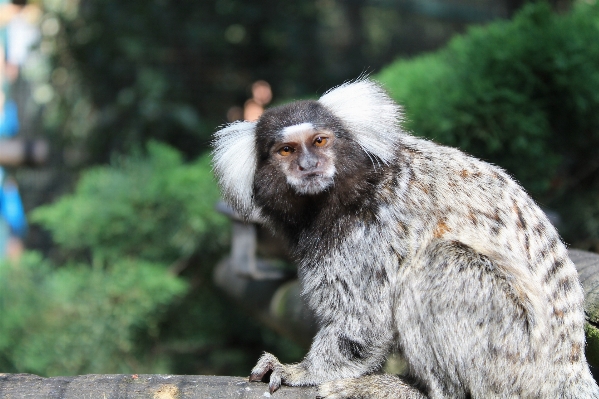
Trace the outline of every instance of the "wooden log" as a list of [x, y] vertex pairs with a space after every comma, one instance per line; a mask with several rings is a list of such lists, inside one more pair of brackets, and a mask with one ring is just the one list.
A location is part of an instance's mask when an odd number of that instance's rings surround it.
[[599, 323], [599, 255], [595, 253], [580, 250], [572, 249], [569, 252], [569, 256], [574, 263], [578, 272], [583, 288], [585, 296], [585, 311], [589, 320], [594, 323]]
[[595, 378], [599, 379], [599, 274], [599, 254], [573, 249], [569, 251], [569, 255], [576, 267], [583, 287], [585, 298], [585, 312], [588, 321], [585, 326], [586, 342], [586, 356], [590, 365], [593, 366], [592, 371]]
[[[0, 374], [0, 399], [7, 399], [159, 399], [208, 399], [227, 398], [262, 399], [270, 397], [267, 384], [254, 382], [249, 383], [247, 378], [239, 377], [174, 375], [84, 375], [80, 376], [43, 378], [35, 375], [27, 374]], [[273, 397], [291, 399], [312, 399], [316, 397], [316, 387], [291, 387], [283, 386]]]

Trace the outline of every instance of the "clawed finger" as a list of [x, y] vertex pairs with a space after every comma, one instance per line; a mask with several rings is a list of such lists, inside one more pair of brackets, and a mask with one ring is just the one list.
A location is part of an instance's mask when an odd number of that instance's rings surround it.
[[269, 387], [269, 391], [271, 395], [273, 393], [281, 387], [281, 377], [279, 373], [275, 373], [273, 372], [270, 377]]
[[249, 381], [252, 382], [257, 382], [262, 381], [262, 380], [267, 373], [273, 369], [268, 368], [266, 369], [261, 370], [263, 371], [252, 371], [249, 377]]

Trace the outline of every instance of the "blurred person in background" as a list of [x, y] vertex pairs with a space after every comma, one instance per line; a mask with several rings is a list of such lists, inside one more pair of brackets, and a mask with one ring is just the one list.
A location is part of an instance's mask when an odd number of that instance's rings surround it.
[[[17, 103], [11, 98], [11, 87], [18, 78], [21, 66], [25, 63], [31, 48], [39, 38], [39, 31], [36, 23], [39, 19], [41, 11], [37, 6], [28, 5], [26, 0], [0, 0], [0, 147], [3, 140], [14, 136], [18, 133], [20, 128]], [[6, 170], [0, 166], [0, 259], [7, 258], [14, 260], [18, 259], [23, 251], [23, 242], [27, 229], [27, 223], [19, 191], [15, 180], [7, 176]]]
[[270, 84], [262, 79], [252, 84], [252, 98], [246, 101], [244, 105], [243, 119], [249, 121], [256, 121], [262, 114], [266, 105], [269, 104], [272, 99], [272, 93]]

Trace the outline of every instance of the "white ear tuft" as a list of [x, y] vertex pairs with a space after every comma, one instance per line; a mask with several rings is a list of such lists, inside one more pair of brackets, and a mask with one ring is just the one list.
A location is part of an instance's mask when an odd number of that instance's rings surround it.
[[242, 216], [249, 217], [253, 211], [253, 183], [257, 160], [257, 154], [255, 140], [255, 122], [244, 122], [233, 123], [216, 132], [213, 144], [213, 169], [218, 181], [225, 200]]
[[344, 84], [328, 91], [319, 99], [320, 103], [326, 107], [341, 120], [357, 142], [366, 152], [375, 156], [385, 163], [391, 162], [395, 156], [395, 148], [401, 134], [400, 124], [402, 116], [400, 108], [379, 85], [368, 79], [363, 79]]

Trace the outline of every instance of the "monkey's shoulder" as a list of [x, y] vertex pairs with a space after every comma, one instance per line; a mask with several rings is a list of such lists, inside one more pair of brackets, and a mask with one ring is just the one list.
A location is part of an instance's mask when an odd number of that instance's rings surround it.
[[436, 144], [426, 140], [408, 136], [398, 151], [394, 172], [399, 185], [404, 191], [399, 194], [418, 202], [425, 206], [456, 206], [460, 203], [476, 203], [480, 206], [495, 204], [505, 202], [504, 206], [514, 201], [525, 201], [528, 196], [524, 189], [505, 171], [499, 167], [469, 155], [457, 149]]
[[436, 179], [442, 177], [446, 179], [453, 177], [466, 183], [491, 178], [502, 185], [512, 184], [518, 186], [515, 180], [500, 167], [492, 164], [468, 154], [456, 148], [440, 145], [430, 141], [414, 137], [405, 138], [405, 143], [399, 150], [398, 159], [402, 162], [406, 162], [413, 168], [417, 178], [424, 179], [428, 176]]

